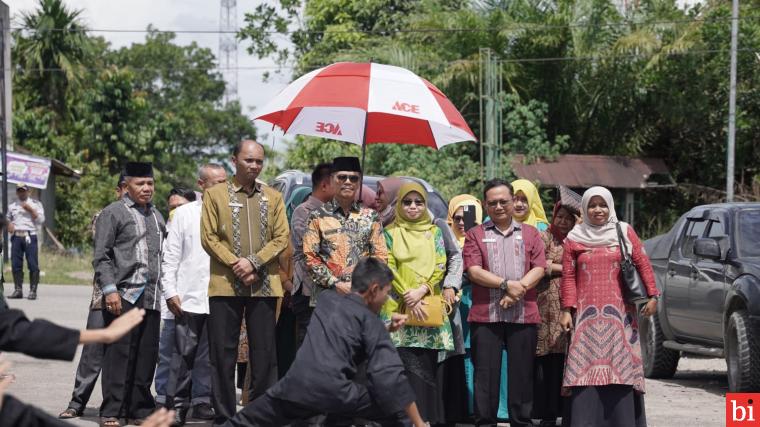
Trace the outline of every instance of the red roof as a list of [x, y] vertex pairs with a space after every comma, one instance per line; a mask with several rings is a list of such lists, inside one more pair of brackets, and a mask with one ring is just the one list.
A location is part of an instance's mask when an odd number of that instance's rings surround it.
[[612, 188], [633, 189], [646, 188], [651, 175], [669, 175], [669, 171], [662, 159], [650, 158], [636, 158], [621, 156], [587, 155], [561, 155], [554, 161], [538, 161], [532, 164], [524, 164], [524, 155], [515, 155], [512, 163], [513, 171], [517, 177], [539, 182], [543, 185], [564, 185], [575, 188], [586, 188], [596, 185]]

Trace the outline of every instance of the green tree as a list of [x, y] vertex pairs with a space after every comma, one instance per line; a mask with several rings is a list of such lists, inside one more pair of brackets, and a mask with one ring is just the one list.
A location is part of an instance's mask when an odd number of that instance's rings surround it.
[[69, 90], [77, 87], [85, 74], [85, 67], [92, 47], [80, 18], [81, 10], [73, 10], [66, 7], [62, 0], [39, 0], [38, 10], [28, 13], [21, 13], [21, 23], [24, 29], [15, 31], [16, 45], [13, 51], [13, 63], [18, 64], [20, 79], [16, 81], [22, 88], [35, 88], [27, 93], [27, 107], [47, 107], [64, 119], [70, 108], [67, 103]]

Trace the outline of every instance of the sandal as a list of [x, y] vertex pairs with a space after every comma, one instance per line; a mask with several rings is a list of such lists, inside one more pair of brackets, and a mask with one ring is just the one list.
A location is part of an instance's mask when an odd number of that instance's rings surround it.
[[100, 422], [100, 426], [103, 427], [121, 427], [121, 423], [118, 418], [114, 417], [101, 417]]
[[82, 413], [72, 408], [67, 408], [67, 409], [61, 412], [58, 416], [58, 418], [63, 419], [69, 419], [79, 417], [83, 414]]

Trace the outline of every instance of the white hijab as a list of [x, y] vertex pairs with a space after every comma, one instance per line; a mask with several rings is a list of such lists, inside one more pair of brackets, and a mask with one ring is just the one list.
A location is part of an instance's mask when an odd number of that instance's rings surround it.
[[[629, 254], [632, 252], [632, 246], [627, 236], [629, 224], [618, 220], [615, 209], [612, 195], [608, 189], [600, 186], [590, 187], [583, 195], [581, 203], [581, 214], [584, 222], [575, 226], [570, 232], [567, 237], [572, 240], [590, 247], [606, 247], [619, 246], [618, 236], [615, 223], [620, 223], [625, 243]], [[596, 196], [602, 197], [606, 203], [609, 209], [609, 217], [607, 223], [599, 226], [593, 225], [588, 214], [588, 207], [591, 199]]]

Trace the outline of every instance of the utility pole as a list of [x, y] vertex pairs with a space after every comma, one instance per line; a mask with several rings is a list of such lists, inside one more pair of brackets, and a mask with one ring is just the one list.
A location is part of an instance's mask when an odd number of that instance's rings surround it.
[[728, 130], [727, 157], [726, 186], [726, 202], [733, 202], [734, 198], [735, 158], [735, 131], [736, 109], [736, 90], [737, 68], [738, 32], [738, 28], [739, 4], [738, 0], [732, 0], [731, 40], [730, 53], [730, 82], [729, 105]]
[[480, 107], [481, 173], [482, 180], [495, 178], [501, 174], [501, 157], [503, 136], [502, 81], [501, 66], [490, 48], [481, 48], [479, 52], [480, 58]]
[[[9, 8], [4, 2], [0, 1], [0, 160], [2, 168], [2, 212], [7, 214], [8, 210], [7, 154], [8, 148], [8, 139], [11, 134], [12, 125], [11, 92], [11, 56], [10, 17]], [[7, 228], [3, 227], [2, 237], [3, 253], [3, 264], [8, 261], [8, 240]]]

